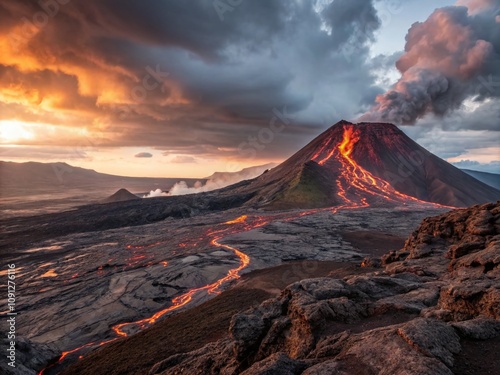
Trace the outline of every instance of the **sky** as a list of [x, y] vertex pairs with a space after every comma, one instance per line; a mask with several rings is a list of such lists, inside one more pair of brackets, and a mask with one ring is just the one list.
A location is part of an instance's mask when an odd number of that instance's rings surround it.
[[59, 161], [116, 175], [162, 177], [205, 177], [216, 171], [230, 172], [255, 165], [284, 160], [340, 119], [393, 122], [423, 147], [460, 167], [500, 173], [500, 0], [287, 0], [200, 0], [196, 1], [70, 0], [2, 0], [0, 10], [0, 160], [52, 162]]

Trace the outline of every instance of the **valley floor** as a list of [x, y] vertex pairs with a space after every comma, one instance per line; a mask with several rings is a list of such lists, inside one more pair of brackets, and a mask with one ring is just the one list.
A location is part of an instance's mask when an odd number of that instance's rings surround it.
[[[213, 284], [226, 277], [227, 281], [212, 288], [190, 294], [189, 301], [165, 313], [161, 318], [200, 304], [215, 297], [214, 303], [224, 297], [216, 295], [232, 285], [249, 296], [227, 307], [227, 320], [235, 310], [279, 292], [283, 287], [294, 281], [313, 276], [326, 275], [336, 268], [341, 272], [358, 272], [351, 262], [359, 264], [365, 255], [379, 255], [384, 252], [401, 248], [405, 239], [424, 217], [435, 214], [445, 210], [419, 206], [395, 208], [367, 208], [334, 212], [330, 210], [271, 212], [235, 209], [214, 213], [201, 214], [182, 219], [171, 218], [151, 224], [39, 238], [23, 236], [16, 244], [16, 250], [8, 255], [4, 253], [3, 259], [16, 264], [19, 283], [19, 309], [22, 314], [18, 326], [18, 333], [35, 347], [46, 343], [50, 348], [39, 358], [55, 357], [62, 352], [85, 346], [82, 350], [69, 353], [61, 364], [48, 369], [44, 374], [54, 374], [88, 353], [101, 342], [113, 341], [120, 336], [130, 336], [150, 326], [154, 321], [135, 323], [169, 307], [175, 297], [184, 296], [194, 289]], [[51, 215], [39, 216], [37, 225], [41, 228], [50, 226]], [[236, 276], [227, 277], [239, 264], [243, 278], [234, 283]], [[249, 257], [249, 263], [242, 268], [242, 258], [231, 249], [237, 249]], [[17, 221], [13, 220], [11, 226], [5, 225], [15, 233]], [[127, 323], [119, 330], [114, 329], [118, 323]], [[125, 345], [120, 340], [109, 347]]]

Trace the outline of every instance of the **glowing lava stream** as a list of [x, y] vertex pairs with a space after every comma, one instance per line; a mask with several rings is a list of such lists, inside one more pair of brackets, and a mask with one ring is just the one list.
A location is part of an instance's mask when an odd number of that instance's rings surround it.
[[[210, 284], [197, 288], [192, 289], [185, 293], [172, 299], [172, 304], [171, 306], [156, 313], [150, 317], [133, 322], [121, 323], [113, 326], [112, 329], [118, 336], [101, 342], [91, 342], [68, 351], [63, 352], [56, 362], [41, 370], [37, 375], [43, 375], [45, 371], [55, 366], [60, 363], [69, 355], [77, 352], [83, 349], [98, 346], [102, 346], [115, 341], [122, 337], [127, 337], [128, 335], [123, 329], [130, 326], [135, 326], [141, 329], [145, 329], [155, 322], [161, 317], [170, 312], [178, 309], [184, 306], [190, 302], [195, 294], [201, 291], [205, 291], [210, 294], [220, 294], [219, 288], [225, 283], [240, 277], [239, 272], [250, 264], [250, 257], [233, 246], [222, 244], [219, 242], [223, 237], [222, 233], [227, 234], [232, 234], [246, 231], [260, 227], [268, 223], [278, 216], [260, 217], [255, 217], [251, 223], [247, 223], [248, 215], [243, 215], [236, 219], [226, 222], [225, 225], [232, 225], [239, 224], [244, 227], [229, 231], [232, 227], [227, 227], [223, 229], [207, 233], [208, 236], [212, 237], [210, 244], [233, 252], [238, 256], [240, 263], [238, 267], [229, 270], [226, 276]], [[290, 219], [302, 216], [303, 213], [295, 215]], [[127, 248], [133, 248], [130, 244]], [[166, 262], [161, 262], [164, 266]]]
[[[339, 146], [331, 149], [327, 155], [317, 163], [322, 166], [334, 156], [342, 165], [341, 175], [347, 186], [343, 186], [340, 178], [337, 180], [338, 194], [350, 207], [364, 207], [369, 206], [365, 197], [360, 199], [360, 202], [354, 202], [347, 197], [347, 188], [354, 187], [373, 196], [377, 196], [390, 201], [398, 202], [411, 200], [410, 201], [428, 204], [430, 203], [401, 193], [395, 190], [389, 183], [382, 179], [373, 175], [358, 164], [351, 156], [354, 146], [359, 140], [359, 132], [355, 130], [353, 126], [344, 126], [343, 139]], [[313, 159], [317, 159], [321, 152], [314, 155]], [[323, 152], [324, 146], [321, 150]]]

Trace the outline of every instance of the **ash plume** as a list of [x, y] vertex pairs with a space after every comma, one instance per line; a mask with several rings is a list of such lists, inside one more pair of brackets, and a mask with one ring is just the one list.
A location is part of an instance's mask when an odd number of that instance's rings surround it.
[[441, 117], [449, 112], [459, 108], [466, 99], [470, 98], [479, 101], [499, 96], [499, 89], [487, 82], [500, 82], [500, 0], [459, 0], [457, 5], [438, 9], [424, 22], [417, 22], [410, 28], [406, 38], [405, 52], [396, 63], [396, 67], [401, 73], [401, 78], [389, 91], [377, 97], [375, 106], [360, 118], [361, 121], [384, 121], [399, 124], [412, 124], [430, 112]]

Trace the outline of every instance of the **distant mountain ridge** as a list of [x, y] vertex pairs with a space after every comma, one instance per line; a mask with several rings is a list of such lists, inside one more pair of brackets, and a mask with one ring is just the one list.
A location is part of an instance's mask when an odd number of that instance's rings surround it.
[[497, 189], [500, 189], [500, 174], [491, 173], [479, 171], [464, 169], [461, 170], [463, 171], [471, 176], [484, 183]]
[[[48, 193], [65, 189], [82, 189], [103, 190], [103, 197], [122, 187], [131, 191], [140, 192], [148, 192], [157, 188], [168, 190], [181, 179], [177, 178], [157, 178], [125, 177], [100, 173], [93, 170], [72, 166], [66, 163], [44, 163], [32, 162], [20, 163], [0, 161], [0, 196], [32, 195], [42, 193]], [[190, 186], [200, 179], [183, 179]]]
[[277, 163], [267, 163], [267, 164], [256, 166], [248, 167], [236, 172], [216, 172], [209, 176], [204, 179], [210, 180], [231, 179], [237, 179], [241, 180], [254, 178], [265, 172], [265, 171], [273, 168], [277, 166]]

